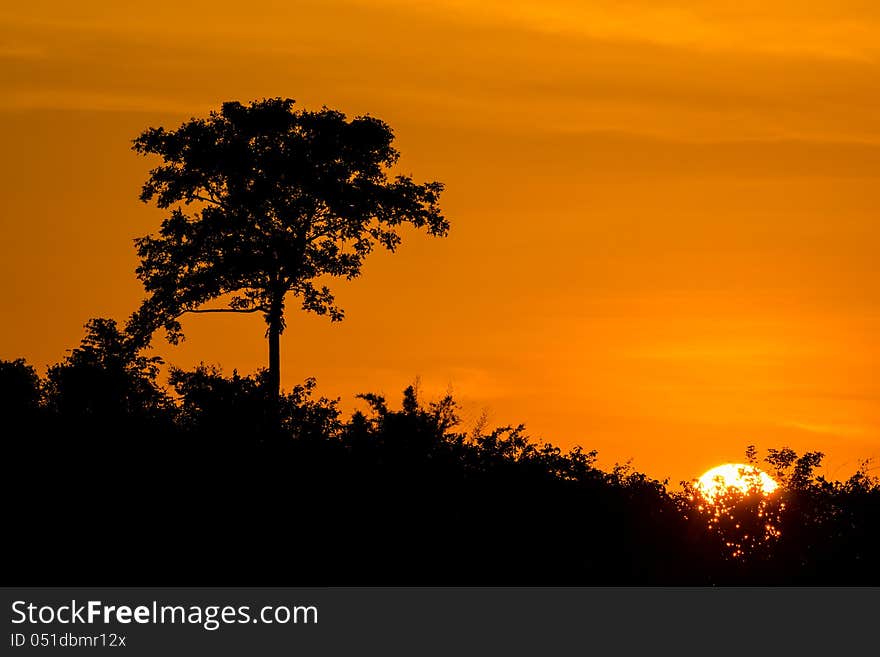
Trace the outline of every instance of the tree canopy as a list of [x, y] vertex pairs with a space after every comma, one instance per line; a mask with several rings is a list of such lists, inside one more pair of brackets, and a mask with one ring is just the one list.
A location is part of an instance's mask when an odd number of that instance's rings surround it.
[[[377, 246], [393, 252], [401, 242], [400, 227], [406, 223], [436, 236], [446, 236], [450, 225], [437, 206], [443, 186], [440, 182], [415, 183], [410, 176], [390, 174], [400, 154], [392, 145], [394, 135], [389, 125], [374, 117], [362, 116], [349, 120], [343, 113], [325, 108], [318, 111], [294, 110], [294, 100], [278, 98], [244, 103], [228, 102], [205, 118], [193, 118], [174, 130], [150, 128], [133, 141], [135, 152], [162, 157], [162, 163], [151, 170], [140, 199], [171, 210], [157, 233], [135, 240], [140, 263], [137, 273], [149, 295], [130, 323], [145, 338], [162, 326], [173, 344], [183, 337], [179, 317], [188, 312], [262, 312], [268, 326], [270, 380], [277, 391], [279, 370], [278, 338], [283, 330], [285, 296], [292, 292], [304, 309], [339, 320], [344, 316], [329, 288], [318, 281], [326, 276], [351, 279], [359, 275], [365, 258]], [[223, 297], [226, 302], [222, 308], [201, 308], [205, 303]]]

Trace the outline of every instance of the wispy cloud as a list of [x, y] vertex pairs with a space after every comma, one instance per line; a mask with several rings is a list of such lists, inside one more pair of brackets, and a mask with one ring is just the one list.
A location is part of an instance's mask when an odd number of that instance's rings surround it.
[[[511, 24], [536, 31], [589, 37], [597, 39], [686, 46], [709, 51], [721, 50], [763, 53], [791, 53], [836, 58], [867, 58], [879, 52], [875, 37], [880, 16], [860, 4], [847, 10], [846, 3], [828, 0], [812, 3], [808, 12], [801, 3], [776, 3], [771, 6], [757, 0], [746, 0], [733, 4], [719, 0], [698, 2], [691, 0], [666, 1], [640, 0], [623, 3], [611, 0], [491, 0], [480, 2], [468, 0], [429, 0], [418, 5], [423, 12], [444, 12], [461, 20], [478, 21], [487, 24]], [[404, 0], [386, 0], [386, 4], [399, 7], [412, 6]], [[853, 12], [858, 9], [859, 20], [853, 20]]]
[[779, 426], [795, 429], [811, 433], [818, 434], [844, 436], [858, 436], [863, 435], [868, 432], [868, 428], [856, 425], [815, 423], [808, 422], [790, 421], [792, 422], [781, 422]]

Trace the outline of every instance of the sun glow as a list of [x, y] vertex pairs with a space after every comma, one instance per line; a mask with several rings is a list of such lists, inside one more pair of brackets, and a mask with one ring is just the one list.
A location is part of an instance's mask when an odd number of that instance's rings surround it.
[[697, 481], [695, 488], [708, 500], [714, 501], [728, 492], [732, 490], [747, 494], [751, 492], [758, 492], [764, 495], [768, 495], [774, 492], [778, 487], [778, 483], [770, 476], [756, 467], [744, 464], [734, 463], [727, 463], [713, 468], [704, 473]]

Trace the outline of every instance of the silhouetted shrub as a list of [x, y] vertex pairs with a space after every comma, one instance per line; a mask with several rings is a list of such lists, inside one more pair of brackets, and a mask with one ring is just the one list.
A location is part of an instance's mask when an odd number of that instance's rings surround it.
[[[22, 360], [0, 362], [0, 386], [7, 453], [18, 466], [5, 483], [16, 500], [10, 521], [26, 529], [11, 548], [23, 572], [52, 581], [125, 575], [126, 579], [249, 584], [703, 584], [880, 583], [880, 487], [866, 465], [846, 482], [829, 482], [815, 474], [823, 456], [815, 451], [800, 455], [787, 448], [768, 450], [766, 466], [783, 486], [771, 499], [732, 492], [711, 510], [686, 486], [680, 493], [624, 464], [605, 471], [596, 466], [597, 453], [576, 448], [569, 451], [529, 438], [524, 426], [461, 429], [457, 404], [450, 395], [425, 404], [413, 385], [404, 390], [399, 410], [375, 393], [361, 395], [368, 409], [343, 420], [336, 401], [317, 396], [313, 378], [274, 399], [266, 373], [224, 376], [219, 368], [203, 365], [188, 371], [170, 368], [170, 394], [158, 384], [159, 359], [148, 357], [113, 321], [90, 320], [82, 343], [43, 380]], [[108, 553], [100, 526], [113, 526], [113, 551]], [[56, 536], [65, 536], [65, 558], [58, 557]], [[757, 450], [750, 447], [746, 457], [757, 460]]]
[[156, 384], [161, 358], [142, 356], [112, 319], [92, 319], [86, 325], [86, 334], [78, 348], [73, 349], [63, 362], [49, 368], [47, 380], [47, 402], [50, 408], [68, 420], [87, 419], [103, 422], [131, 419], [146, 420], [156, 418], [168, 409], [168, 400], [164, 393]]
[[0, 360], [0, 415], [5, 418], [34, 412], [38, 409], [42, 400], [41, 381], [33, 367], [27, 364], [24, 359], [17, 359], [12, 361]]

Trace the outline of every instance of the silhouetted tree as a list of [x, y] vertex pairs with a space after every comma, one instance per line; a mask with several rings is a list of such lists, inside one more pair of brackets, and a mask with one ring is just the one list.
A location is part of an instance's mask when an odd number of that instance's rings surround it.
[[4, 434], [10, 448], [22, 449], [44, 430], [40, 415], [43, 398], [43, 385], [35, 370], [23, 358], [10, 361], [0, 360], [0, 433]]
[[90, 418], [104, 422], [125, 417], [144, 419], [157, 416], [170, 402], [155, 384], [161, 362], [161, 357], [142, 355], [139, 343], [121, 331], [113, 319], [98, 318], [89, 320], [86, 325], [86, 333], [79, 347], [72, 350], [63, 362], [48, 368], [47, 401], [52, 410], [69, 418]]
[[[269, 349], [268, 382], [270, 393], [277, 400], [280, 384], [280, 336], [284, 328], [285, 296], [293, 292], [305, 310], [328, 315], [334, 321], [343, 318], [330, 290], [316, 281], [324, 275], [351, 279], [359, 275], [364, 259], [377, 244], [393, 252], [402, 240], [398, 229], [403, 223], [427, 230], [431, 235], [444, 236], [450, 227], [437, 206], [442, 187], [437, 181], [417, 185], [409, 176], [389, 176], [389, 169], [398, 159], [389, 125], [368, 115], [348, 120], [344, 114], [325, 108], [319, 111], [293, 110], [294, 100], [277, 98], [249, 103], [228, 102], [207, 117], [189, 120], [174, 131], [151, 127], [134, 140], [134, 151], [161, 156], [164, 162], [151, 171], [140, 198], [172, 210], [156, 234], [135, 241], [141, 262], [137, 272], [149, 296], [132, 323], [148, 333], [163, 325], [172, 343], [182, 338], [179, 316], [189, 312], [261, 312], [266, 320]], [[232, 295], [225, 307], [205, 309], [200, 306], [223, 295]]]
[[[219, 368], [202, 364], [191, 371], [171, 368], [169, 382], [178, 394], [180, 407], [179, 422], [185, 430], [211, 437], [211, 441], [242, 444], [259, 440], [276, 427], [266, 427], [264, 409], [267, 402], [268, 389], [264, 382], [268, 372], [262, 369], [254, 376], [242, 376], [235, 370], [231, 377], [224, 377]], [[313, 397], [316, 381], [311, 377], [279, 398], [281, 427], [284, 434], [299, 440], [316, 438], [325, 440], [333, 438], [340, 428], [338, 401]]]
[[24, 359], [17, 359], [12, 361], [0, 360], [0, 416], [7, 417], [11, 415], [15, 416], [35, 411], [40, 403], [42, 396], [40, 379], [33, 367], [27, 364]]

